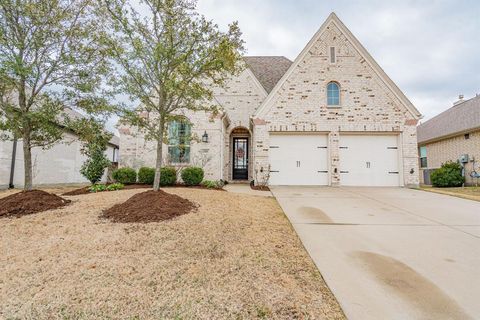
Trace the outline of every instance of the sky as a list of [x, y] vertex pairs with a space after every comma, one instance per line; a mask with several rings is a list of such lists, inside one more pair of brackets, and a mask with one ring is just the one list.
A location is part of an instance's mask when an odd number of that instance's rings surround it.
[[215, 22], [223, 29], [231, 22], [237, 20], [243, 33], [248, 55], [272, 55], [285, 56], [293, 61], [332, 11], [335, 12], [389, 76], [406, 95], [423, 115], [425, 121], [451, 107], [461, 93], [468, 99], [480, 93], [480, 0], [422, 1], [397, 1], [373, 0], [369, 1], [315, 0], [199, 0], [197, 8], [199, 12]]

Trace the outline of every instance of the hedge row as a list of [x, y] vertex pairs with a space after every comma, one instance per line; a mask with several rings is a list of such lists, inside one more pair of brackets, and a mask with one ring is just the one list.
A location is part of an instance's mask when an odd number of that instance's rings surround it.
[[[140, 168], [137, 175], [136, 170], [126, 167], [113, 171], [113, 178], [116, 182], [124, 184], [133, 184], [138, 182], [142, 184], [153, 185], [155, 174], [155, 168], [144, 167]], [[189, 186], [197, 186], [202, 183], [204, 175], [203, 169], [198, 167], [187, 167], [181, 171], [181, 177], [184, 183]], [[172, 167], [162, 167], [160, 174], [160, 186], [168, 186], [175, 185], [177, 181], [176, 169]]]

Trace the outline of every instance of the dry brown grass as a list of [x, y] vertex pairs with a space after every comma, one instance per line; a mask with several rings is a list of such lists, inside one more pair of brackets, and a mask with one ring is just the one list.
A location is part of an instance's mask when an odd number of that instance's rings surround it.
[[287, 319], [344, 319], [343, 313], [274, 199], [205, 190], [185, 189], [168, 189], [167, 192], [180, 195], [200, 205], [199, 210], [167, 222], [144, 224], [116, 224], [98, 218], [100, 211], [145, 190], [128, 190], [71, 197], [73, 203], [66, 207], [16, 219], [0, 219], [0, 318], [59, 319], [238, 319], [264, 318]]
[[462, 198], [471, 200], [480, 201], [480, 187], [469, 187], [447, 188], [438, 188], [427, 186], [422, 186], [422, 190], [443, 194], [454, 196]]

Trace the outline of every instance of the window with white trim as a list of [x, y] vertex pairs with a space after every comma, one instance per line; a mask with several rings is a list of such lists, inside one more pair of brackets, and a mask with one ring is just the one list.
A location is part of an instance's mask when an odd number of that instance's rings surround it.
[[169, 123], [168, 128], [168, 152], [171, 162], [175, 164], [184, 164], [190, 162], [190, 151], [191, 129], [191, 125], [186, 121], [182, 121], [174, 120]]
[[340, 88], [338, 83], [334, 82], [329, 82], [327, 86], [327, 105], [330, 106], [339, 106], [340, 104]]

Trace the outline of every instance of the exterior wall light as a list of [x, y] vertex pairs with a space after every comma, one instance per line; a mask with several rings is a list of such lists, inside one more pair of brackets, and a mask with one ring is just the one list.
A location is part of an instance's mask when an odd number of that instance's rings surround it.
[[207, 133], [206, 130], [202, 136], [202, 142], [204, 143], [208, 143], [208, 140], [209, 138]]

